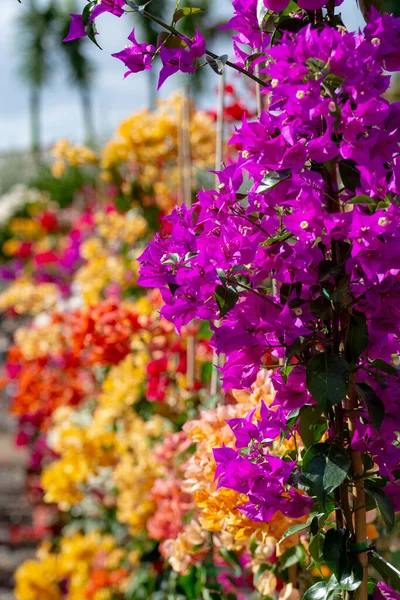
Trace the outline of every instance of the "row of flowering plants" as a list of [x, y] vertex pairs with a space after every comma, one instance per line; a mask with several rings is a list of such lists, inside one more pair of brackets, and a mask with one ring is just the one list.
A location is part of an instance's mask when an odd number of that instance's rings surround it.
[[[231, 149], [218, 169], [216, 190], [205, 184], [193, 204], [194, 168], [207, 169], [212, 133], [200, 132], [205, 117], [180, 115], [182, 134], [171, 157], [171, 136], [148, 137], [145, 114], [121, 127], [119, 141], [109, 147], [100, 164], [107, 202], [83, 219], [90, 231], [79, 252], [81, 263], [72, 277], [62, 305], [18, 334], [8, 364], [14, 407], [31, 446], [43, 438], [46, 451], [38, 457], [45, 501], [59, 506], [62, 533], [41, 549], [38, 561], [22, 566], [17, 575], [17, 599], [56, 598], [177, 598], [242, 598], [399, 600], [400, 571], [377, 550], [380, 530], [392, 531], [399, 505], [399, 276], [399, 105], [383, 97], [390, 87], [390, 73], [400, 70], [400, 18], [378, 12], [376, 1], [359, 3], [367, 24], [363, 31], [348, 32], [337, 11], [342, 0], [233, 0], [234, 62], [207, 49], [200, 30], [192, 39], [178, 33], [182, 17], [196, 18], [197, 8], [178, 5], [167, 24], [152, 14], [151, 2], [141, 6], [130, 0], [88, 1], [82, 14], [73, 14], [67, 42], [86, 35], [97, 44], [96, 20], [106, 11], [121, 18], [126, 11], [156, 22], [162, 30], [155, 46], [138, 41], [134, 30], [129, 37], [130, 45], [114, 56], [126, 65], [126, 76], [161, 64], [158, 87], [171, 75], [211, 67], [219, 76], [231, 68], [256, 87], [258, 117], [245, 112], [230, 141]], [[155, 228], [151, 206], [157, 206], [157, 218], [166, 213], [153, 240], [146, 244], [147, 229]], [[213, 365], [218, 365], [223, 390], [210, 394]], [[60, 146], [55, 171], [62, 174], [68, 151]], [[184, 145], [189, 128], [198, 157]]]
[[[67, 169], [97, 169], [96, 185], [78, 189], [68, 208], [60, 208], [48, 193], [19, 186], [0, 200], [7, 209], [3, 220], [2, 277], [7, 286], [0, 295], [2, 316], [12, 315], [19, 324], [7, 356], [3, 385], [9, 397], [11, 411], [18, 421], [17, 443], [29, 451], [27, 490], [39, 511], [40, 527], [12, 531], [15, 542], [31, 534], [42, 541], [34, 559], [24, 562], [17, 571], [15, 595], [18, 600], [112, 600], [182, 598], [259, 598], [269, 595], [294, 600], [300, 597], [295, 574], [288, 572], [298, 562], [311, 565], [306, 541], [297, 534], [281, 539], [287, 527], [305, 523], [305, 519], [278, 515], [263, 525], [241, 513], [237, 507], [246, 499], [243, 493], [217, 486], [213, 449], [223, 445], [234, 450], [237, 446], [231, 424], [252, 414], [263, 415], [264, 403], [271, 404], [275, 393], [267, 371], [261, 373], [252, 391], [231, 391], [222, 398], [209, 395], [213, 356], [208, 323], [197, 321], [182, 327], [179, 336], [172, 324], [158, 315], [164, 303], [159, 293], [137, 286], [138, 258], [161, 215], [170, 212], [179, 194], [178, 152], [180, 100], [175, 97], [151, 113], [138, 112], [121, 124], [116, 136], [99, 154], [61, 140], [54, 148], [53, 176], [61, 186]], [[191, 109], [191, 139], [203, 142], [191, 152], [192, 173], [211, 168], [215, 143], [213, 115]], [[194, 362], [189, 375], [189, 341], [194, 340]], [[293, 448], [292, 443], [275, 448], [277, 457]], [[314, 570], [306, 577], [310, 583], [318, 573]], [[172, 230], [163, 223], [165, 236]]]

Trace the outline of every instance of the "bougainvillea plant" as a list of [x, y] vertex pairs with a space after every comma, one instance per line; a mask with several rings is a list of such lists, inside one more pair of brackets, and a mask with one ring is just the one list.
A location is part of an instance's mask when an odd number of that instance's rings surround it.
[[[69, 39], [86, 36], [97, 42], [94, 18], [107, 11], [119, 17], [131, 10], [158, 23], [167, 32], [159, 36], [158, 47], [137, 42], [134, 30], [129, 37], [131, 44], [115, 56], [126, 65], [128, 74], [151, 68], [156, 55], [162, 60], [159, 86], [175, 72], [192, 73], [208, 63], [218, 74], [228, 65], [254, 80], [261, 88], [265, 105], [257, 120], [244, 120], [230, 141], [240, 148], [237, 161], [220, 170], [218, 189], [201, 191], [193, 208], [177, 207], [169, 218], [170, 234], [157, 235], [141, 257], [141, 284], [161, 288], [165, 305], [161, 313], [179, 329], [194, 318], [211, 322], [215, 351], [227, 357], [221, 370], [224, 389], [251, 387], [259, 370], [275, 357], [274, 374], [275, 400], [258, 415], [231, 421], [237, 449], [215, 448], [219, 485], [247, 495], [248, 501], [239, 509], [253, 520], [269, 521], [278, 510], [289, 517], [309, 516], [307, 525], [297, 525], [310, 535], [309, 549], [316, 567], [327, 566], [332, 574], [305, 591], [304, 600], [343, 597], [365, 600], [375, 587], [374, 597], [398, 598], [392, 588], [400, 589], [400, 573], [380, 557], [366, 537], [366, 512], [377, 507], [388, 530], [392, 528], [400, 503], [400, 450], [398, 446], [400, 381], [397, 371], [400, 286], [399, 244], [400, 202], [400, 104], [383, 98], [390, 85], [390, 72], [400, 71], [400, 19], [378, 13], [372, 2], [362, 2], [369, 20], [363, 32], [348, 32], [335, 10], [342, 0], [297, 0], [297, 4], [286, 0], [233, 0], [234, 15], [227, 26], [236, 32], [233, 38], [235, 63], [208, 51], [199, 30], [192, 40], [176, 31], [180, 18], [196, 13], [198, 9], [178, 6], [169, 25], [151, 15], [151, 5], [139, 6], [131, 0], [89, 1], [81, 15], [73, 15]], [[276, 439], [293, 441], [293, 449], [279, 459], [270, 450]], [[369, 563], [389, 582], [391, 587], [369, 579]]]

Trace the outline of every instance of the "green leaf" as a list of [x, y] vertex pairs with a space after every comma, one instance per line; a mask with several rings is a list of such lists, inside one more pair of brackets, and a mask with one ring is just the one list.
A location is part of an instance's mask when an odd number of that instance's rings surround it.
[[324, 503], [326, 493], [330, 493], [340, 485], [348, 474], [351, 463], [349, 453], [346, 449], [340, 447], [333, 444], [325, 443], [319, 443], [310, 447], [304, 455], [302, 469], [303, 477], [302, 481], [306, 486], [310, 487], [318, 498]]
[[157, 47], [165, 46], [165, 47], [170, 49], [187, 48], [187, 43], [183, 39], [176, 35], [172, 35], [171, 33], [162, 31], [158, 34], [157, 39]]
[[94, 21], [91, 22], [91, 23], [85, 26], [85, 31], [88, 38], [100, 49], [102, 49], [100, 45], [98, 43], [96, 39], [97, 31]]
[[368, 552], [368, 558], [369, 562], [378, 572], [381, 576], [385, 578], [389, 578], [392, 586], [394, 588], [398, 591], [400, 591], [400, 571], [392, 565], [381, 556], [374, 550], [370, 549]]
[[378, 433], [385, 415], [385, 410], [384, 405], [382, 401], [377, 395], [373, 389], [366, 383], [356, 383], [356, 388], [361, 398], [364, 402], [366, 406], [372, 423]]
[[302, 600], [331, 600], [335, 597], [335, 593], [340, 589], [336, 581], [332, 577], [328, 582], [324, 581], [318, 582], [308, 589], [304, 595], [303, 594]]
[[348, 363], [344, 359], [337, 355], [329, 355], [325, 353], [319, 353], [306, 363], [306, 380], [307, 388], [313, 398], [322, 408], [325, 412], [329, 411], [331, 407], [345, 398], [349, 387], [350, 367]]
[[346, 338], [346, 349], [345, 351], [347, 360], [351, 362], [355, 361], [367, 347], [369, 339], [366, 318], [365, 314], [357, 311], [355, 311], [350, 316], [349, 326]]
[[233, 568], [235, 577], [240, 577], [242, 573], [242, 567], [237, 554], [233, 551], [222, 547], [219, 549], [219, 553], [226, 563], [230, 565]]
[[292, 295], [293, 291], [295, 291], [297, 299], [301, 295], [302, 284], [298, 282], [294, 283], [285, 283], [281, 284], [280, 291], [280, 304], [285, 305]]
[[273, 12], [269, 10], [268, 9], [263, 1], [264, 0], [258, 0], [257, 3], [257, 18], [259, 26], [262, 30], [265, 23], [268, 18]]
[[291, 372], [296, 366], [295, 364], [289, 364], [281, 368], [281, 375], [283, 379], [284, 382], [286, 383], [289, 376]]
[[222, 285], [217, 285], [214, 292], [214, 297], [217, 303], [219, 310], [220, 314], [220, 318], [224, 317], [236, 304], [239, 298], [237, 291], [231, 287], [226, 287]]
[[82, 12], [82, 19], [83, 25], [86, 27], [88, 25], [91, 14], [94, 8], [97, 4], [97, 0], [93, 0], [93, 1], [87, 3]]
[[370, 363], [369, 367], [372, 368], [379, 370], [391, 375], [396, 375], [397, 373], [397, 369], [392, 365], [381, 359], [375, 359]]
[[212, 336], [213, 334], [210, 328], [210, 325], [208, 321], [204, 320], [203, 319], [200, 323], [199, 329], [197, 335], [198, 339], [203, 340], [209, 340]]
[[305, 550], [303, 545], [297, 545], [290, 548], [284, 552], [280, 559], [280, 565], [283, 570], [298, 563], [303, 564], [305, 560], [306, 555]]
[[285, 533], [282, 536], [279, 542], [279, 544], [292, 535], [301, 531], [303, 531], [309, 527], [308, 523], [304, 524], [301, 524], [295, 525], [287, 529]]
[[361, 183], [361, 177], [360, 173], [357, 168], [357, 164], [351, 159], [344, 159], [339, 162], [339, 170], [340, 176], [345, 187], [352, 192], [356, 193], [356, 189], [360, 187]]
[[213, 363], [209, 361], [205, 361], [201, 366], [201, 372], [200, 379], [203, 384], [207, 384], [210, 381], [213, 369], [214, 369], [213, 364]]
[[332, 305], [330, 301], [323, 296], [321, 296], [310, 302], [309, 309], [312, 315], [319, 319], [325, 320], [329, 319], [330, 320], [332, 316]]
[[342, 575], [345, 571], [347, 563], [347, 543], [349, 536], [349, 532], [344, 529], [335, 529], [331, 528], [326, 533], [323, 548], [323, 559], [328, 567], [336, 577], [339, 582], [340, 582]]
[[245, 61], [245, 68], [247, 71], [250, 67], [253, 61], [254, 61], [259, 58], [264, 57], [266, 59], [270, 56], [264, 52], [257, 52], [247, 57]]
[[257, 193], [263, 193], [268, 191], [276, 186], [281, 182], [291, 177], [292, 173], [292, 169], [285, 169], [278, 171], [273, 171], [267, 174], [263, 179], [261, 183], [257, 189]]
[[365, 486], [365, 492], [369, 495], [374, 498], [383, 520], [388, 531], [390, 531], [393, 529], [395, 522], [395, 513], [392, 501], [389, 497], [384, 491], [369, 480], [365, 480], [364, 484]]
[[185, 596], [190, 600], [194, 600], [196, 596], [194, 589], [195, 588], [196, 572], [196, 568], [192, 565], [189, 571], [186, 575], [180, 575], [178, 578], [178, 584], [183, 590], [185, 592]]
[[228, 55], [224, 54], [224, 55], [219, 56], [216, 58], [211, 57], [208, 55], [206, 55], [206, 60], [209, 65], [216, 74], [222, 75], [224, 68], [225, 65], [228, 59]]
[[173, 18], [173, 22], [176, 23], [181, 19], [188, 16], [202, 12], [204, 12], [204, 9], [197, 7], [182, 7], [174, 12]]
[[310, 541], [309, 546], [309, 551], [312, 558], [315, 564], [318, 565], [322, 563], [323, 559], [323, 548], [325, 536], [322, 532], [318, 532], [317, 534], [313, 535]]
[[325, 419], [322, 418], [322, 411], [321, 407], [312, 405], [313, 406], [306, 406], [304, 410], [301, 413], [299, 423], [299, 432], [304, 445], [307, 447], [311, 446], [320, 440], [327, 427]]
[[363, 569], [361, 564], [358, 558], [357, 554], [347, 553], [347, 563], [345, 568], [340, 577], [339, 584], [342, 590], [347, 591], [353, 591], [357, 589], [360, 585], [362, 581], [363, 577]]
[[140, 13], [140, 14], [143, 13], [146, 7], [150, 2], [152, 0], [150, 0], [143, 5], [139, 5], [137, 4], [132, 0], [125, 0], [127, 5], [134, 11]]
[[318, 281], [321, 283], [328, 281], [332, 277], [336, 276], [342, 269], [342, 266], [336, 264], [331, 260], [324, 260], [319, 263], [318, 268]]
[[365, 205], [374, 204], [374, 200], [369, 196], [361, 194], [362, 195], [359, 195], [355, 196], [348, 201], [347, 200], [347, 204], [353, 205], [358, 204]]

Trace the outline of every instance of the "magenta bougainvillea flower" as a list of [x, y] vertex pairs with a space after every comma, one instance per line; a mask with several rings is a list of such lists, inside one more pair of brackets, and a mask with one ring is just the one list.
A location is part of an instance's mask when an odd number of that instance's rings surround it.
[[373, 594], [373, 600], [400, 600], [400, 594], [393, 590], [390, 586], [383, 582], [379, 582], [376, 587]]
[[121, 51], [112, 55], [114, 57], [122, 61], [128, 69], [124, 76], [125, 78], [130, 74], [150, 69], [152, 60], [156, 49], [153, 45], [144, 43], [137, 43], [135, 36], [135, 31], [134, 28], [128, 38], [131, 44]]
[[158, 89], [162, 86], [166, 79], [178, 71], [186, 73], [195, 73], [197, 60], [204, 55], [206, 49], [204, 40], [200, 32], [196, 31], [195, 37], [191, 40], [182, 40], [186, 46], [178, 48], [169, 48], [164, 45], [161, 47], [160, 56], [163, 66], [159, 74]]
[[[94, 7], [89, 17], [88, 24], [90, 24], [100, 15], [107, 12], [119, 17], [124, 14], [123, 6], [125, 5], [125, 0], [100, 0]], [[86, 30], [81, 14], [70, 14], [71, 20], [70, 29], [68, 35], [64, 38], [64, 42], [72, 41], [79, 38], [86, 36]]]
[[103, 13], [108, 12], [118, 17], [123, 16], [124, 12], [123, 8], [125, 4], [125, 0], [100, 0], [94, 8], [91, 14], [90, 21], [96, 18]]
[[70, 29], [68, 35], [62, 40], [65, 42], [72, 41], [79, 38], [86, 36], [85, 26], [84, 26], [81, 14], [70, 14], [71, 20]]

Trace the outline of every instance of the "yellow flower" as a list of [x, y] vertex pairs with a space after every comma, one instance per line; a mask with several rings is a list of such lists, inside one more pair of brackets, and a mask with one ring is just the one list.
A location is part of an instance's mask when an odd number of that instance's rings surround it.
[[16, 587], [15, 588], [15, 594], [16, 600], [62, 600], [62, 595], [58, 585], [59, 575], [58, 561], [57, 557], [46, 553], [44, 557], [40, 560], [30, 560], [23, 563], [17, 570], [15, 574]]
[[68, 140], [63, 139], [57, 142], [52, 149], [52, 153], [55, 159], [52, 169], [52, 173], [54, 177], [59, 178], [65, 174], [66, 168], [69, 165], [73, 167], [79, 167], [88, 164], [97, 164], [98, 160], [96, 153], [86, 146], [80, 145], [71, 145]]
[[44, 283], [36, 284], [28, 278], [22, 278], [16, 280], [8, 286], [6, 290], [0, 294], [0, 312], [12, 308], [19, 314], [26, 314], [34, 315], [52, 309], [56, 304], [59, 297], [59, 291], [56, 285], [51, 283]]

